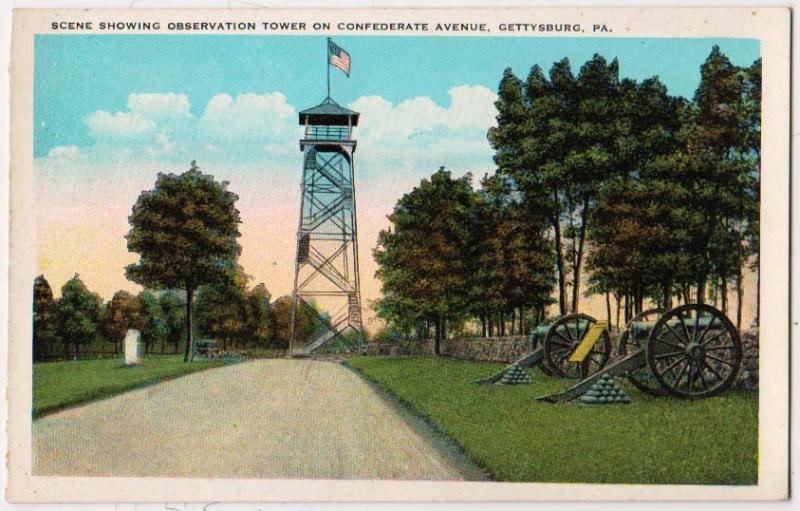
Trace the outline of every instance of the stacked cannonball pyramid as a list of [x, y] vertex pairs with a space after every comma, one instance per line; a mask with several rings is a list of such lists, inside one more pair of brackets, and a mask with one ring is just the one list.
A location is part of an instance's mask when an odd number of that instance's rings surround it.
[[613, 377], [603, 374], [599, 380], [583, 395], [579, 399], [580, 404], [594, 405], [615, 404], [626, 404], [631, 402], [631, 399]]
[[527, 384], [531, 384], [532, 380], [527, 370], [521, 365], [512, 365], [505, 373], [499, 383], [506, 385]]

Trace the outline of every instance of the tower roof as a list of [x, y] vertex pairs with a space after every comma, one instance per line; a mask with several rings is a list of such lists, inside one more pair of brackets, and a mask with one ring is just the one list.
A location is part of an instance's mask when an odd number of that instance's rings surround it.
[[305, 110], [299, 112], [299, 123], [304, 126], [306, 123], [314, 125], [346, 125], [357, 126], [359, 117], [359, 113], [342, 107], [331, 98], [327, 97], [320, 104]]

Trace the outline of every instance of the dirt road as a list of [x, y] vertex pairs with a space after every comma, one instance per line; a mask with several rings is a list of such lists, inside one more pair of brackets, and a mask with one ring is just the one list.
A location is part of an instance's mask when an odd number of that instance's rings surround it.
[[484, 477], [478, 468], [423, 422], [411, 416], [348, 369], [332, 361], [282, 360], [259, 360], [198, 373], [48, 416], [34, 422], [34, 474], [39, 475], [210, 477], [443, 480], [472, 480]]

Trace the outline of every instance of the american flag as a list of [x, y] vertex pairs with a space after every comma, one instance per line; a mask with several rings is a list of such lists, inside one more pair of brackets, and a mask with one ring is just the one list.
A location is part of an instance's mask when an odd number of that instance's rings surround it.
[[350, 69], [350, 55], [343, 49], [331, 40], [329, 40], [328, 43], [329, 64], [341, 70], [349, 77]]

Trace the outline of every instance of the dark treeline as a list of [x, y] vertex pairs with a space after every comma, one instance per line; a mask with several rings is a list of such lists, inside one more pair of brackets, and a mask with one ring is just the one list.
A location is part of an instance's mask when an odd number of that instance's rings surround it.
[[[123, 290], [117, 291], [107, 303], [96, 293], [91, 292], [77, 274], [61, 288], [61, 297], [56, 300], [49, 284], [43, 275], [34, 280], [33, 327], [33, 356], [36, 361], [74, 359], [85, 356], [105, 356], [119, 353], [127, 330], [131, 328], [139, 330], [144, 351], [149, 354], [181, 354], [186, 346], [185, 316], [186, 292], [171, 290], [145, 290], [135, 295]], [[287, 295], [272, 302], [264, 283], [248, 288], [246, 276], [240, 271], [234, 280], [201, 287], [194, 305], [197, 320], [194, 326], [196, 335], [216, 340], [221, 350], [287, 349], [290, 332], [291, 300]], [[298, 337], [308, 339], [319, 326], [319, 321], [305, 309], [299, 308]]]
[[[499, 82], [496, 125], [488, 133], [497, 169], [474, 190], [469, 175], [456, 180], [443, 168], [400, 199], [389, 217], [391, 228], [380, 233], [375, 255], [385, 296], [375, 304], [378, 315], [390, 325], [385, 335], [443, 338], [446, 329], [457, 330], [470, 322], [478, 322], [484, 335], [527, 332], [532, 324], [544, 318], [549, 303], [557, 304], [559, 315], [579, 310], [582, 292], [605, 295], [608, 319], [619, 325], [621, 309], [624, 322], [643, 310], [646, 302], [663, 308], [677, 303], [714, 301], [728, 314], [731, 292], [736, 293], [736, 324], [741, 327], [744, 270], [749, 266], [758, 271], [761, 67], [760, 59], [748, 67], [737, 67], [715, 46], [700, 70], [700, 83], [691, 101], [671, 95], [657, 77], [639, 81], [619, 78], [619, 63], [596, 55], [574, 73], [567, 58], [554, 64], [548, 74], [535, 65], [524, 82], [508, 68]], [[612, 302], [616, 303], [616, 318], [612, 318]]]

